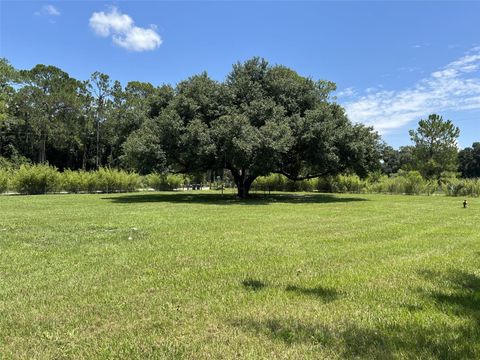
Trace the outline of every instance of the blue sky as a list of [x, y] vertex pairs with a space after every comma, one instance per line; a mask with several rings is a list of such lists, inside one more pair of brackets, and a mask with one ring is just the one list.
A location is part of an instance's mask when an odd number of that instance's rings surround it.
[[434, 111], [452, 120], [461, 130], [460, 147], [469, 146], [480, 138], [480, 1], [311, 1], [307, 2], [267, 1], [248, 2], [182, 1], [0, 1], [0, 57], [6, 57], [16, 68], [30, 68], [39, 63], [56, 65], [78, 79], [86, 79], [97, 69], [124, 83], [133, 80], [147, 81], [154, 84], [175, 83], [204, 70], [217, 80], [224, 79], [232, 64], [256, 56], [265, 57], [270, 63], [289, 66], [303, 75], [337, 82], [337, 101], [345, 106], [351, 119], [377, 127], [388, 143], [396, 147], [409, 144], [408, 129], [415, 128], [418, 121]]

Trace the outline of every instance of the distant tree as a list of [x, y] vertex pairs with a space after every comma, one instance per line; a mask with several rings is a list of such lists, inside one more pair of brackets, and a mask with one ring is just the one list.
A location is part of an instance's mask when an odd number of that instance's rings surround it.
[[[224, 83], [219, 83], [211, 79], [204, 73], [179, 83], [175, 90], [175, 95], [170, 104], [151, 121], [145, 122], [142, 128], [132, 134], [125, 144], [125, 159], [165, 159], [165, 165], [174, 171], [193, 173], [204, 170], [226, 169], [230, 171], [238, 189], [238, 196], [243, 198], [248, 196], [251, 184], [258, 176], [279, 173], [293, 180], [306, 179], [349, 171], [365, 177], [369, 171], [379, 168], [380, 150], [379, 136], [370, 128], [349, 121], [342, 107], [329, 101], [329, 95], [336, 85], [326, 81], [317, 82], [299, 75], [294, 71], [282, 66], [270, 66], [264, 59], [254, 58], [241, 64], [236, 64]], [[141, 161], [141, 170], [147, 170], [153, 165]]]
[[459, 170], [461, 173], [462, 177], [469, 178], [476, 178], [474, 177], [480, 178], [480, 142], [474, 142], [472, 147], [468, 147], [460, 151], [458, 155], [459, 161]]
[[395, 173], [401, 168], [400, 163], [400, 156], [399, 151], [388, 145], [384, 145], [382, 149], [381, 158], [381, 168], [382, 172], [388, 175]]
[[100, 152], [100, 138], [101, 126], [105, 121], [105, 115], [110, 104], [110, 99], [113, 90], [111, 81], [108, 75], [96, 71], [91, 76], [88, 83], [88, 86], [94, 99], [95, 117], [95, 128], [96, 136], [95, 167], [97, 168], [101, 165], [100, 160], [101, 153]]
[[70, 135], [70, 130], [75, 128], [77, 117], [80, 111], [79, 94], [83, 84], [70, 76], [65, 72], [56, 67], [39, 64], [30, 70], [20, 70], [20, 74], [23, 85], [15, 94], [15, 111], [23, 120], [24, 133], [27, 138], [31, 135], [31, 140], [37, 151], [37, 162], [42, 163], [47, 162], [47, 147], [56, 148], [69, 148], [68, 143]]
[[383, 173], [389, 175], [397, 173], [401, 170], [407, 171], [411, 171], [415, 168], [413, 156], [414, 146], [402, 146], [397, 150], [388, 145], [384, 145], [382, 149], [382, 157], [381, 168]]
[[[133, 81], [128, 83], [125, 89], [121, 89], [120, 83], [116, 83], [112, 94], [113, 104], [112, 108], [108, 116], [108, 120], [105, 129], [107, 139], [108, 155], [107, 161], [110, 166], [120, 166], [122, 158], [125, 164], [131, 167], [131, 157], [129, 160], [123, 156], [123, 147], [128, 137], [142, 126], [145, 121], [156, 117], [167, 107], [174, 96], [174, 91], [172, 87], [167, 85], [156, 87], [149, 83]], [[129, 146], [130, 151], [135, 150]]]
[[12, 105], [11, 100], [15, 94], [15, 88], [12, 86], [18, 77], [17, 72], [6, 59], [0, 58], [0, 157], [6, 156], [10, 157], [16, 150], [15, 128], [18, 120], [12, 113], [11, 109]]
[[457, 139], [460, 133], [459, 128], [454, 126], [451, 120], [444, 121], [442, 117], [432, 113], [427, 119], [423, 119], [419, 121], [417, 131], [411, 130], [409, 132], [411, 139], [414, 143], [413, 158], [416, 169], [420, 171], [423, 176], [430, 179], [434, 178], [438, 179], [441, 173], [445, 171], [456, 171], [457, 167]]
[[401, 146], [398, 151], [399, 159], [399, 163], [400, 169], [407, 171], [411, 171], [414, 170], [415, 166], [414, 161], [414, 146]]

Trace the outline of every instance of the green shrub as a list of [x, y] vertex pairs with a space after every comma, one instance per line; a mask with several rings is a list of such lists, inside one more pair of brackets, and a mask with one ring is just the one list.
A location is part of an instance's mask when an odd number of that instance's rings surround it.
[[179, 188], [183, 186], [184, 181], [183, 177], [181, 175], [173, 174], [168, 174], [166, 178], [166, 182], [169, 189], [170, 190], [174, 190]]
[[357, 175], [339, 175], [331, 179], [331, 187], [333, 192], [346, 193], [360, 193], [364, 191], [366, 187], [366, 182], [358, 177]]
[[443, 171], [440, 175], [440, 176], [439, 180], [441, 184], [443, 183], [447, 183], [456, 179], [460, 177], [460, 173], [448, 171]]
[[66, 170], [61, 174], [62, 182], [62, 188], [66, 191], [70, 193], [88, 192], [91, 193], [100, 191], [106, 193], [117, 192], [134, 191], [140, 186], [140, 178], [138, 174], [126, 172], [121, 170], [106, 168], [101, 168], [97, 171], [88, 172], [79, 170], [77, 171]]
[[427, 195], [431, 195], [435, 193], [439, 188], [439, 185], [437, 181], [435, 180], [429, 180], [425, 182], [424, 190], [423, 192]]
[[65, 170], [61, 175], [62, 183], [62, 189], [70, 193], [90, 192], [94, 192], [100, 189], [98, 184], [97, 184], [95, 172], [88, 172], [80, 170], [76, 171], [69, 170]]
[[252, 185], [252, 189], [259, 191], [285, 191], [286, 189], [287, 178], [285, 176], [278, 174], [272, 174], [256, 178]]
[[414, 171], [402, 172], [401, 170], [400, 175], [405, 179], [404, 186], [404, 190], [405, 194], [413, 194], [417, 195], [421, 193], [424, 190], [426, 183], [419, 171]]
[[418, 171], [399, 171], [398, 173], [394, 174], [390, 177], [384, 175], [376, 178], [376, 182], [369, 182], [365, 191], [377, 193], [402, 194], [427, 194], [429, 195], [436, 191], [437, 187], [437, 183], [434, 181], [425, 181]]
[[315, 187], [316, 183], [314, 179], [308, 179], [306, 180], [296, 181], [298, 187], [298, 191], [307, 192], [311, 192], [315, 190]]
[[4, 170], [12, 168], [13, 166], [12, 162], [8, 159], [4, 157], [0, 156], [0, 169], [4, 169]]
[[428, 181], [424, 179], [418, 171], [399, 171], [399, 172], [388, 177], [385, 175], [377, 176], [368, 178], [368, 182], [366, 188], [366, 192], [377, 193], [402, 194], [425, 194], [430, 195], [438, 190], [438, 185], [437, 181], [433, 180]]
[[333, 189], [334, 177], [328, 176], [326, 177], [321, 177], [314, 180], [315, 189], [320, 192], [325, 192], [330, 193], [334, 191]]
[[269, 175], [256, 178], [252, 185], [252, 190], [261, 191], [278, 191], [299, 192], [297, 191], [306, 192], [310, 192], [315, 190], [317, 185], [317, 179], [302, 180], [294, 181], [289, 179], [285, 176], [280, 174], [271, 174]]
[[480, 179], [460, 179], [452, 178], [442, 184], [442, 189], [446, 195], [451, 196], [471, 196], [475, 197], [480, 196]]
[[380, 175], [382, 176], [376, 177], [373, 179], [369, 177], [367, 180], [365, 191], [369, 193], [388, 193], [388, 183], [390, 182], [390, 178], [389, 177], [385, 175]]
[[61, 184], [62, 189], [70, 193], [77, 193], [82, 191], [83, 189], [81, 185], [79, 171], [65, 170], [61, 175]]
[[0, 194], [5, 192], [8, 191], [9, 187], [9, 184], [11, 175], [11, 171], [9, 170], [0, 168]]
[[19, 169], [14, 172], [13, 181], [13, 189], [17, 192], [23, 194], [43, 194], [56, 191], [60, 188], [61, 182], [60, 175], [56, 168], [48, 165], [21, 165]]
[[381, 178], [381, 182], [377, 188], [381, 189], [380, 193], [397, 194], [404, 194], [405, 192], [406, 181], [404, 177], [398, 174], [393, 174], [389, 177]]
[[106, 193], [119, 192], [132, 191], [136, 190], [139, 186], [140, 182], [140, 176], [135, 173], [131, 173], [116, 169], [106, 168], [100, 168], [100, 169], [92, 173], [93, 179], [90, 179], [91, 183], [91, 187], [95, 187], [95, 191], [101, 191]]
[[179, 188], [183, 185], [184, 181], [183, 176], [175, 174], [163, 174], [153, 173], [145, 176], [144, 181], [147, 187], [160, 191], [169, 191], [174, 190]]
[[7, 169], [17, 169], [22, 165], [29, 165], [32, 163], [26, 158], [16, 153], [11, 158], [7, 158], [0, 156], [0, 168]]

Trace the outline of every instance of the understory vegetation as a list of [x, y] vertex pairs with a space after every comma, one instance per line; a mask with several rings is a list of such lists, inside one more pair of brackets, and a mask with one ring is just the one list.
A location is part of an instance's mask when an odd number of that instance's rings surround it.
[[[238, 197], [247, 198], [253, 182], [257, 188], [270, 181], [257, 177], [280, 173], [289, 179], [275, 180], [275, 187], [293, 191], [316, 189], [337, 192], [367, 192], [425, 194], [441, 191], [452, 195], [477, 194], [477, 181], [452, 181], [447, 188], [441, 177], [443, 172], [456, 172], [463, 178], [480, 178], [480, 143], [474, 142], [470, 148], [458, 149], [460, 130], [452, 121], [434, 113], [418, 121], [418, 127], [409, 131], [411, 144], [395, 149], [388, 145], [374, 128], [351, 121], [346, 111], [335, 99], [336, 83], [305, 77], [288, 67], [270, 64], [264, 58], [254, 57], [234, 65], [222, 81], [214, 80], [205, 72], [191, 76], [175, 85], [156, 86], [147, 82], [132, 81], [123, 85], [103, 73], [94, 72], [88, 80], [77, 80], [56, 66], [38, 64], [30, 69], [16, 69], [5, 59], [0, 59], [0, 168], [13, 164], [51, 164], [75, 179], [77, 175], [65, 170], [96, 170], [95, 176], [83, 171], [79, 179], [54, 180], [55, 175], [46, 168], [38, 177], [22, 183], [32, 173], [23, 169], [28, 174], [12, 185], [21, 193], [53, 192], [60, 188], [70, 192], [113, 192], [134, 190], [133, 180], [117, 173], [103, 174], [104, 169], [122, 169], [149, 176], [144, 180], [151, 189], [166, 190], [179, 186], [178, 179], [148, 174], [180, 174], [193, 178], [202, 173], [210, 173], [212, 181], [220, 176], [222, 182], [234, 182]], [[389, 177], [360, 180], [345, 174], [356, 174], [363, 179], [378, 171]], [[321, 177], [318, 185], [303, 180]], [[0, 190], [6, 186], [3, 180]]]
[[[39, 194], [63, 192], [74, 193], [91, 193], [100, 192], [107, 193], [136, 191], [142, 189], [148, 189], [160, 191], [176, 190], [197, 182], [217, 190], [222, 188], [235, 186], [232, 182], [209, 182], [204, 175], [203, 181], [185, 175], [154, 173], [144, 176], [131, 172], [116, 169], [102, 168], [96, 171], [77, 171], [67, 170], [60, 172], [54, 167], [46, 165], [22, 165], [15, 169], [0, 169], [0, 193], [11, 192], [22, 194]], [[418, 171], [402, 171], [389, 176], [379, 173], [372, 173], [367, 178], [363, 179], [356, 175], [341, 175], [298, 181], [293, 181], [282, 175], [276, 174], [257, 178], [252, 185], [253, 192], [264, 193], [273, 191], [290, 192], [358, 193], [404, 194], [411, 195], [421, 195], [444, 194], [450, 196], [480, 196], [480, 179], [460, 179], [453, 173], [445, 173], [439, 181], [424, 179]]]
[[300, 181], [294, 182], [279, 174], [273, 174], [267, 177], [261, 177], [257, 179], [253, 186], [258, 191], [304, 191], [308, 192], [315, 191], [335, 193], [371, 193], [392, 194], [425, 195], [439, 194], [443, 193], [450, 196], [480, 196], [480, 179], [461, 179], [449, 174], [438, 181], [424, 179], [418, 171], [400, 171], [389, 176], [380, 174], [371, 174], [368, 178], [362, 179], [356, 175], [341, 175]]
[[46, 165], [21, 165], [18, 169], [0, 170], [0, 190], [4, 191], [10, 191], [22, 194], [40, 194], [60, 192], [79, 193], [105, 192], [103, 193], [133, 191], [138, 190], [141, 185], [141, 178], [138, 174], [115, 169], [101, 168], [96, 171], [75, 171], [67, 170], [61, 173], [54, 167]]

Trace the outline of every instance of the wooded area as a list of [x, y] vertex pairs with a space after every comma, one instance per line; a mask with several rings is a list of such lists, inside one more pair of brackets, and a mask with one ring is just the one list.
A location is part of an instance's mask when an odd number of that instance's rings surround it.
[[104, 167], [134, 170], [142, 174], [154, 173], [178, 173], [195, 174], [208, 172], [212, 177], [223, 176], [226, 169], [233, 178], [240, 197], [245, 197], [256, 178], [274, 173], [281, 174], [293, 181], [342, 174], [356, 174], [363, 178], [375, 171], [388, 175], [404, 170], [418, 170], [425, 179], [438, 179], [446, 173], [459, 173], [464, 177], [480, 177], [480, 143], [474, 143], [472, 147], [458, 151], [456, 142], [460, 131], [451, 121], [434, 114], [419, 122], [418, 130], [409, 132], [414, 145], [396, 150], [384, 143], [372, 128], [352, 123], [333, 95], [336, 85], [329, 81], [317, 81], [301, 76], [291, 69], [279, 65], [271, 66], [264, 59], [254, 58], [242, 63], [236, 63], [223, 83], [213, 80], [205, 73], [193, 76], [173, 86], [168, 84], [158, 86], [132, 80], [126, 86], [97, 71], [86, 81], [76, 80], [57, 67], [39, 64], [30, 70], [15, 70], [5, 58], [0, 61], [0, 165], [4, 167], [30, 163], [48, 163], [62, 170], [69, 169], [95, 170]]

